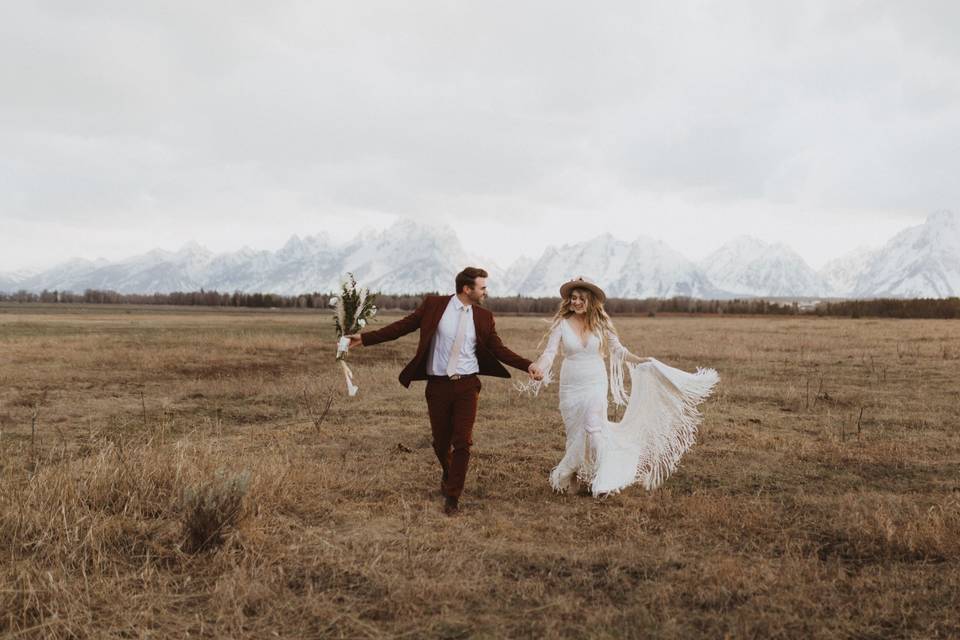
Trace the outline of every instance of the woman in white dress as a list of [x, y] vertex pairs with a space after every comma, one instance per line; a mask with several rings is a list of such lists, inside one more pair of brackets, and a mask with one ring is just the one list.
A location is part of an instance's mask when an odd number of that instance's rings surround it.
[[[550, 482], [555, 491], [564, 492], [573, 488], [577, 481], [584, 483], [594, 496], [614, 493], [638, 481], [648, 489], [656, 488], [674, 471], [681, 457], [694, 443], [700, 416], [697, 406], [708, 396], [719, 378], [714, 369], [701, 369], [692, 374], [668, 366], [652, 358], [641, 358], [629, 352], [621, 343], [612, 322], [604, 309], [605, 294], [597, 285], [581, 277], [560, 286], [561, 304], [553, 320], [546, 347], [536, 362], [545, 373], [544, 380], [531, 384], [535, 393], [553, 379], [550, 372], [557, 355], [562, 348], [564, 358], [560, 373], [559, 405], [566, 432], [566, 448], [564, 456], [550, 474]], [[627, 405], [621, 422], [610, 422], [607, 417], [608, 391], [617, 405]], [[624, 365], [631, 377], [631, 392], [628, 400], [624, 387]], [[605, 366], [605, 354], [610, 362]]]

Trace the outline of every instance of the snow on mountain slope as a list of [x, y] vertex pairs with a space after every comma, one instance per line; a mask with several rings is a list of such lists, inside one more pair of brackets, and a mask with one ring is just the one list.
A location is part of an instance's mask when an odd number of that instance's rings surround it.
[[845, 297], [851, 296], [856, 286], [858, 278], [868, 270], [869, 266], [880, 252], [874, 248], [860, 247], [828, 262], [820, 269], [818, 273], [828, 287], [827, 293], [834, 296]]
[[82, 291], [83, 289], [72, 286], [77, 282], [93, 272], [110, 264], [108, 261], [101, 259], [94, 261], [81, 258], [73, 258], [56, 265], [49, 269], [37, 273], [21, 281], [20, 286], [26, 290], [35, 291], [40, 291], [44, 289], [53, 290], [67, 290]]
[[631, 245], [623, 240], [618, 240], [609, 234], [603, 234], [592, 239], [580, 243], [555, 247], [548, 247], [530, 269], [528, 274], [517, 285], [517, 291], [523, 295], [540, 297], [559, 296], [558, 289], [561, 284], [574, 277], [582, 275], [603, 286], [622, 276]]
[[453, 292], [455, 274], [469, 264], [470, 260], [453, 229], [445, 225], [423, 225], [410, 220], [400, 220], [382, 232], [359, 236], [345, 247], [340, 258], [341, 272], [352, 272], [358, 280], [371, 289], [394, 293]]
[[781, 297], [826, 295], [830, 286], [793, 250], [782, 244], [769, 244], [749, 236], [740, 236], [728, 242], [701, 261], [700, 265], [713, 284], [724, 290], [743, 295]]
[[632, 298], [641, 298], [685, 296], [700, 298], [718, 298], [727, 297], [726, 293], [718, 289], [697, 265], [661, 241], [642, 237], [632, 243], [620, 276], [609, 284], [608, 295], [613, 297]]
[[711, 297], [719, 293], [704, 274], [690, 261], [660, 241], [644, 238], [629, 242], [619, 240], [607, 233], [581, 243], [548, 248], [517, 286], [521, 294], [531, 296], [558, 296], [559, 285], [581, 274], [603, 287], [609, 297], [665, 297], [680, 296]]
[[491, 271], [491, 289], [498, 295], [512, 296], [518, 294], [520, 284], [529, 276], [536, 261], [532, 258], [528, 256], [521, 256], [500, 273], [496, 275]]
[[897, 234], [881, 248], [866, 270], [857, 280], [853, 293], [855, 297], [943, 297], [960, 296], [960, 216], [950, 211], [939, 211], [928, 216], [924, 224], [908, 228]]
[[204, 288], [224, 291], [269, 292], [284, 294], [338, 290], [341, 279], [351, 271], [364, 286], [390, 293], [413, 293], [454, 290], [454, 275], [470, 262], [453, 230], [446, 226], [424, 225], [403, 219], [384, 231], [367, 231], [345, 245], [337, 246], [324, 234], [302, 238], [293, 235], [278, 251], [257, 251], [246, 247], [238, 251], [215, 255], [195, 243], [189, 243], [175, 253], [158, 249], [114, 263], [96, 263], [79, 259], [67, 262], [31, 278], [28, 289], [39, 290], [44, 288], [79, 291], [90, 288], [115, 290], [123, 293], [184, 291]]
[[16, 291], [21, 288], [19, 284], [23, 281], [12, 274], [0, 274], [0, 293], [11, 293]]
[[205, 270], [214, 256], [209, 250], [195, 243], [189, 243], [175, 252], [156, 249], [144, 254], [92, 269], [83, 274], [65, 278], [56, 288], [77, 291], [88, 289], [111, 289], [123, 293], [146, 293], [196, 290], [204, 286]]
[[36, 274], [36, 271], [25, 269], [7, 273], [0, 273], [0, 292], [12, 293], [23, 288], [23, 283]]
[[932, 214], [924, 224], [904, 230], [877, 251], [860, 250], [829, 263], [817, 274], [797, 254], [784, 245], [764, 243], [749, 237], [735, 238], [697, 265], [660, 241], [642, 237], [630, 242], [604, 234], [583, 242], [548, 248], [537, 258], [522, 257], [505, 270], [467, 253], [451, 227], [401, 220], [383, 230], [367, 230], [346, 244], [337, 244], [324, 234], [304, 237], [292, 236], [283, 247], [273, 252], [247, 248], [217, 255], [193, 242], [174, 252], [158, 249], [116, 262], [73, 259], [36, 274], [7, 274], [0, 277], [0, 290], [59, 290], [110, 289], [132, 294], [207, 289], [288, 294], [337, 290], [342, 276], [351, 271], [362, 285], [388, 293], [452, 292], [454, 275], [466, 265], [481, 266], [489, 270], [491, 295], [557, 296], [560, 283], [581, 274], [601, 284], [610, 296], [639, 298], [683, 296], [718, 298], [745, 295], [786, 297], [828, 295], [926, 297], [960, 296], [960, 217], [947, 211]]

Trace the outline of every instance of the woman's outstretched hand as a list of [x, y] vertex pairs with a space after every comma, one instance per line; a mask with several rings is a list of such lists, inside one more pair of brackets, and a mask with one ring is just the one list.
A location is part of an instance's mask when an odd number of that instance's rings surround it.
[[531, 378], [536, 381], [539, 381], [543, 379], [544, 375], [541, 369], [533, 362], [528, 369], [528, 372]]

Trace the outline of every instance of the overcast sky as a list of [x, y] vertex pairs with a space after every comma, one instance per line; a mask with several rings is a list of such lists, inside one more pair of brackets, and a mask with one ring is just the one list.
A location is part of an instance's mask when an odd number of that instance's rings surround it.
[[641, 234], [658, 238], [696, 260], [740, 233], [790, 244], [815, 266], [858, 245], [876, 245], [937, 209], [960, 209], [960, 2], [903, 1], [543, 2], [320, 2], [312, 1], [62, 2], [6, 3], [0, 23], [0, 270], [45, 265], [73, 256], [116, 258], [195, 240], [215, 250], [279, 247], [291, 235], [329, 231], [336, 239], [403, 217], [451, 224], [468, 250], [505, 264], [525, 251], [538, 256], [546, 245], [574, 242], [608, 231], [629, 241]]

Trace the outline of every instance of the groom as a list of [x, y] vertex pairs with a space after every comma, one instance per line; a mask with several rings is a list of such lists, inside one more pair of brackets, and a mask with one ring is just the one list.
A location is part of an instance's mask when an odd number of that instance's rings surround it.
[[459, 499], [464, 487], [481, 384], [478, 375], [510, 378], [501, 362], [527, 372], [535, 379], [542, 379], [542, 373], [536, 365], [505, 347], [496, 331], [492, 313], [480, 306], [486, 296], [486, 270], [468, 266], [455, 277], [457, 294], [445, 296], [427, 296], [413, 313], [380, 329], [350, 336], [350, 346], [369, 346], [392, 340], [420, 329], [418, 348], [414, 357], [400, 373], [399, 380], [407, 388], [413, 380], [426, 380], [426, 398], [432, 431], [434, 450], [442, 468], [441, 491], [445, 498], [444, 511], [448, 516], [459, 513]]

